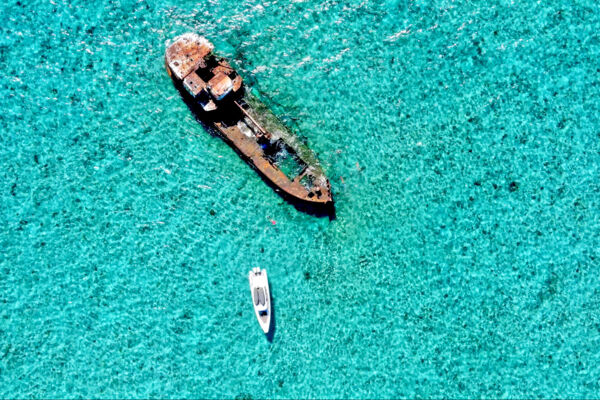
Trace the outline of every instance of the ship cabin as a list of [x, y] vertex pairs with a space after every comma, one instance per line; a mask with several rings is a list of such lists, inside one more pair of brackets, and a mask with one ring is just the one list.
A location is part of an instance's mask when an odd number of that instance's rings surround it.
[[241, 77], [230, 65], [225, 59], [217, 57], [212, 53], [214, 46], [206, 39], [194, 34], [186, 34], [178, 38], [167, 50], [166, 61], [169, 72], [174, 75], [182, 84], [184, 88], [197, 103], [201, 106], [203, 110], [208, 112], [217, 110], [221, 104], [238, 97], [242, 92], [243, 81]]

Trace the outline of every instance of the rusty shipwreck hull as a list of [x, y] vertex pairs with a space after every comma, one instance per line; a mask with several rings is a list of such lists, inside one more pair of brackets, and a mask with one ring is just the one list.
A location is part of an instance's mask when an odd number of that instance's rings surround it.
[[320, 217], [328, 217], [331, 219], [336, 219], [335, 204], [333, 200], [326, 202], [320, 202], [306, 201], [283, 190], [264, 174], [260, 168], [250, 159], [226, 136], [215, 126], [214, 120], [220, 120], [220, 117], [208, 114], [195, 104], [183, 87], [174, 80], [175, 87], [177, 88], [182, 99], [200, 124], [213, 135], [220, 137], [226, 143], [253, 169], [255, 170], [264, 183], [268, 186], [281, 197], [300, 211]]
[[198, 120], [212, 131], [216, 133], [252, 167], [256, 170], [265, 182], [280, 195], [299, 209], [313, 214], [334, 216], [335, 211], [330, 185], [314, 154], [283, 125], [265, 105], [247, 91], [241, 82], [241, 78], [229, 65], [227, 61], [212, 54], [212, 45], [203, 38], [193, 34], [186, 34], [176, 39], [167, 49], [165, 60], [166, 69], [185, 102]]

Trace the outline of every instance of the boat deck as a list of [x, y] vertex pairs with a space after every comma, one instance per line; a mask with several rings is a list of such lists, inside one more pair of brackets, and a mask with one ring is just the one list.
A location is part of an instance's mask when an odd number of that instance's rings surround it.
[[301, 173], [292, 180], [279, 169], [272, 165], [272, 163], [266, 158], [263, 150], [255, 139], [247, 137], [238, 126], [224, 126], [221, 122], [216, 122], [215, 126], [225, 137], [229, 141], [234, 144], [238, 151], [247, 159], [268, 179], [279, 188], [288, 194], [295, 197], [306, 201], [327, 203], [329, 199], [325, 197], [320, 201], [309, 197], [306, 188], [299, 183], [306, 172]]

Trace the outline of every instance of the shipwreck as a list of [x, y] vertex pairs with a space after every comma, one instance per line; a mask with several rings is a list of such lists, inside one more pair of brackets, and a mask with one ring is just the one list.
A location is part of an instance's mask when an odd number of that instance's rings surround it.
[[251, 166], [258, 171], [265, 181], [278, 193], [295, 204], [333, 210], [333, 200], [330, 184], [321, 167], [314, 153], [255, 96], [246, 89], [241, 76], [234, 70], [226, 59], [213, 54], [214, 47], [208, 40], [194, 33], [188, 33], [174, 39], [167, 48], [165, 58], [166, 69], [185, 101], [200, 120], [215, 131], [220, 136]]

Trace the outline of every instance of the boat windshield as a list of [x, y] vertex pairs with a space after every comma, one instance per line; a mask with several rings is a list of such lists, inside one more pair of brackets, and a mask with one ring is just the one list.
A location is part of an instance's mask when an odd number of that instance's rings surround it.
[[255, 296], [254, 294], [255, 301], [255, 305], [259, 305], [264, 306], [266, 303], [265, 293], [263, 288], [261, 287], [256, 287], [255, 290]]

